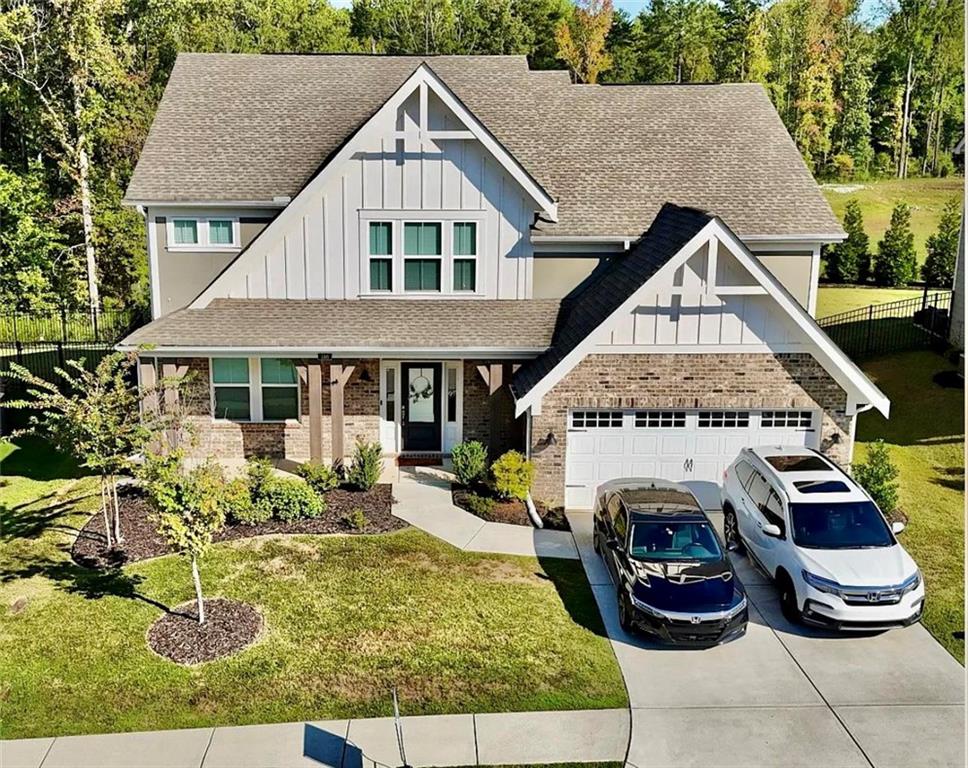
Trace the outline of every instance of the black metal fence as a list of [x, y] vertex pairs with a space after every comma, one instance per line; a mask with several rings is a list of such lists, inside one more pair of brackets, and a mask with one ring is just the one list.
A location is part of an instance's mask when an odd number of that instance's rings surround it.
[[952, 295], [950, 291], [926, 292], [922, 296], [889, 303], [877, 304], [819, 319], [818, 323], [837, 345], [852, 358], [861, 358], [873, 355], [917, 348], [946, 346], [949, 327]]
[[[13, 361], [46, 380], [57, 381], [55, 367], [63, 368], [68, 360], [83, 360], [85, 368], [92, 371], [104, 356], [112, 351], [116, 343], [149, 319], [146, 312], [139, 310], [121, 310], [103, 311], [95, 315], [64, 310], [29, 313], [22, 312], [0, 313], [0, 371], [9, 371]], [[0, 377], [0, 434], [7, 434], [24, 424], [26, 413], [2, 408], [3, 401], [16, 399], [25, 396], [25, 387], [21, 382], [7, 377]]]

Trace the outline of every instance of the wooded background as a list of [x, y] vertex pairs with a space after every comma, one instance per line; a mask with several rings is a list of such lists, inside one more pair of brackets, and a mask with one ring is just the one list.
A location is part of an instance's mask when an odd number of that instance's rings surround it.
[[146, 244], [142, 217], [119, 204], [178, 51], [289, 53], [359, 52], [431, 54], [527, 54], [533, 69], [568, 67], [578, 82], [624, 83], [752, 81], [763, 84], [810, 167], [819, 178], [851, 180], [883, 176], [946, 175], [955, 171], [951, 152], [964, 133], [963, 4], [954, 0], [889, 0], [878, 8], [876, 23], [864, 22], [856, 0], [653, 0], [636, 18], [597, 0], [411, 0], [354, 0], [350, 8], [334, 8], [324, 0], [0, 0], [0, 310], [41, 310], [56, 306], [125, 308], [148, 303]]

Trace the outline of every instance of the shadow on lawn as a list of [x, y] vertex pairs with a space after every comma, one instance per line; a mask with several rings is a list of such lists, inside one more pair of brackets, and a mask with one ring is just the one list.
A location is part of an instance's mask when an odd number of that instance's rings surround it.
[[[0, 504], [0, 540], [25, 539], [36, 539], [48, 530], [58, 530], [78, 535], [81, 531], [76, 527], [56, 522], [64, 513], [69, 511], [79, 502], [91, 497], [89, 495], [66, 497], [51, 493], [39, 498], [13, 506]], [[44, 506], [37, 506], [45, 502], [54, 502]]]
[[48, 481], [62, 479], [73, 479], [89, 475], [90, 471], [78, 466], [77, 462], [72, 458], [56, 451], [42, 438], [34, 436], [23, 436], [3, 441], [14, 447], [0, 462], [0, 474], [7, 476], [16, 476], [38, 481]]
[[538, 557], [543, 573], [538, 571], [537, 576], [551, 581], [571, 619], [577, 624], [599, 636], [608, 637], [607, 633], [592, 590], [580, 561], [562, 558]]
[[957, 467], [936, 467], [936, 475], [932, 480], [932, 482], [942, 487], [961, 492], [965, 491], [965, 466]]

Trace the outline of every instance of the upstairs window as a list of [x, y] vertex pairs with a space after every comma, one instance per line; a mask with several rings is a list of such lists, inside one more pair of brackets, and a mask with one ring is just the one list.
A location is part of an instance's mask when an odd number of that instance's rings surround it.
[[198, 224], [197, 220], [191, 219], [175, 219], [173, 222], [173, 241], [175, 245], [194, 245], [199, 243], [198, 234]]
[[406, 291], [429, 292], [439, 292], [441, 288], [441, 263], [442, 259], [441, 238], [441, 223], [407, 222], [404, 226], [404, 287]]
[[208, 240], [210, 245], [216, 245], [227, 246], [234, 245], [234, 221], [226, 219], [210, 219], [208, 222]]
[[453, 291], [458, 292], [476, 292], [477, 223], [473, 222], [458, 222], [453, 225]]
[[369, 267], [370, 291], [377, 292], [389, 292], [393, 290], [392, 279], [393, 227], [391, 222], [370, 222], [369, 227]]

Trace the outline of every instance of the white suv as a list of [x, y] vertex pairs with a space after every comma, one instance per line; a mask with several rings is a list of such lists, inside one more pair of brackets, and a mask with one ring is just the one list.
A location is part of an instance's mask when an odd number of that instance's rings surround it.
[[905, 527], [900, 521], [890, 525], [873, 501], [849, 476], [817, 452], [803, 447], [763, 447], [745, 448], [724, 473], [723, 488], [724, 532], [729, 549], [743, 548], [775, 581], [780, 591], [783, 610], [788, 619], [844, 630], [873, 631], [908, 625], [921, 619], [925, 596], [921, 575], [914, 561], [894, 537]]

